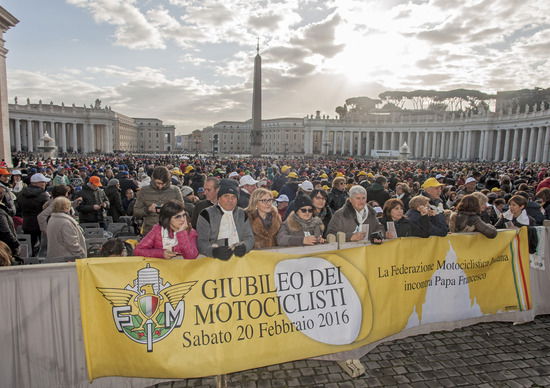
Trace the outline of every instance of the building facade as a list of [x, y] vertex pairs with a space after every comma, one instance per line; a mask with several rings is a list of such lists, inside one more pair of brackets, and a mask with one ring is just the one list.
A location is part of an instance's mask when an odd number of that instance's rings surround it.
[[[411, 157], [420, 159], [506, 161], [520, 160], [534, 162], [550, 162], [550, 110], [538, 105], [522, 113], [509, 111], [489, 112], [473, 115], [447, 113], [438, 115], [376, 114], [369, 115], [366, 120], [352, 121], [333, 119], [318, 114], [300, 118], [283, 118], [262, 121], [262, 151], [264, 155], [347, 156], [370, 158], [378, 150], [391, 150], [398, 151], [400, 146], [407, 142]], [[242, 122], [224, 121], [201, 130], [200, 153], [211, 153], [213, 136], [218, 134], [220, 154], [250, 154], [251, 121]]]
[[33, 104], [27, 99], [26, 103], [20, 103], [16, 98], [14, 104], [9, 104], [9, 135], [11, 147], [11, 151], [17, 152], [22, 151], [33, 152], [38, 151], [39, 141], [46, 132], [55, 139], [59, 152], [91, 153], [93, 152], [110, 153], [114, 151], [133, 152], [169, 152], [175, 149], [175, 125], [163, 125], [161, 120], [149, 118], [145, 119], [136, 119], [114, 111], [109, 107], [102, 107], [100, 101], [96, 100], [95, 105], [79, 107], [75, 106], [56, 105], [51, 102], [45, 105], [40, 100], [38, 104]]
[[138, 147], [140, 151], [165, 152], [171, 152], [175, 151], [176, 140], [175, 139], [175, 126], [171, 125], [164, 125], [161, 120], [153, 118], [136, 118], [134, 119], [138, 129]]

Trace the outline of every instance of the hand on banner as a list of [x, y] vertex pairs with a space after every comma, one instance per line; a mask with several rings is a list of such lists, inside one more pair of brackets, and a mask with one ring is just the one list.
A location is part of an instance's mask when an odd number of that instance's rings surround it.
[[176, 254], [178, 253], [171, 251], [173, 250], [164, 250], [164, 254], [163, 254], [165, 259], [171, 259], [178, 255]]
[[315, 245], [313, 244], [317, 243], [317, 237], [315, 236], [307, 236], [303, 238], [303, 244], [306, 245]]
[[355, 232], [357, 233], [353, 233], [350, 239], [350, 241], [360, 241], [365, 239], [366, 235], [366, 233], [364, 232]]
[[213, 253], [213, 257], [222, 260], [227, 260], [232, 256], [233, 252], [233, 250], [226, 246], [222, 246], [220, 247], [214, 247], [212, 253]]
[[241, 257], [245, 255], [246, 253], [246, 247], [244, 243], [238, 244], [240, 245], [235, 246], [234, 250], [234, 254], [239, 257]]

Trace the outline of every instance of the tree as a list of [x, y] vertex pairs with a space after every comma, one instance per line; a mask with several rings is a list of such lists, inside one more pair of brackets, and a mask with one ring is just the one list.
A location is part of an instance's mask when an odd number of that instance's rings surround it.
[[340, 120], [344, 119], [347, 113], [348, 113], [347, 108], [347, 106], [337, 106], [335, 110], [338, 115], [340, 119]]

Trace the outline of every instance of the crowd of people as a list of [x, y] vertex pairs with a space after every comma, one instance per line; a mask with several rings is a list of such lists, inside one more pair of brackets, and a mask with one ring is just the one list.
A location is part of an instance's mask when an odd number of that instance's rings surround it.
[[[55, 159], [41, 160], [30, 154], [17, 154], [14, 158], [14, 168], [0, 167], [0, 265], [22, 263], [17, 234], [28, 234], [31, 239], [31, 256], [83, 258], [88, 254], [81, 224], [96, 223], [107, 231], [109, 222], [117, 223], [123, 217], [130, 222], [137, 244], [131, 245], [132, 255], [170, 259], [174, 258], [195, 259], [200, 254], [222, 260], [244, 255], [253, 249], [324, 244], [334, 236], [345, 236], [345, 241], [368, 241], [376, 245], [397, 237], [414, 237], [445, 236], [449, 233], [478, 232], [489, 238], [496, 237], [498, 229], [541, 225], [550, 218], [550, 172], [547, 165], [537, 164], [335, 159], [252, 159], [187, 157], [176, 155], [67, 155]], [[104, 243], [101, 252], [104, 256], [122, 256], [128, 246], [115, 235]], [[531, 227], [529, 235], [530, 250], [536, 246], [536, 236]]]

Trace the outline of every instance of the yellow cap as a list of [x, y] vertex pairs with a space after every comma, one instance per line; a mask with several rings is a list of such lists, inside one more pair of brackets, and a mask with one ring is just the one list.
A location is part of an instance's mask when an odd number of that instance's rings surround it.
[[273, 198], [278, 198], [279, 194], [278, 191], [274, 190], [271, 191]]
[[298, 177], [297, 173], [295, 172], [290, 172], [288, 175], [289, 178], [292, 178], [297, 179]]
[[358, 174], [358, 176], [365, 176], [368, 174], [364, 171], [360, 171]]
[[328, 185], [324, 185], [323, 184], [322, 189], [326, 191], [330, 190], [330, 187]]
[[192, 166], [187, 166], [185, 170], [185, 173], [189, 173], [190, 171], [194, 170], [194, 167]]
[[281, 172], [284, 173], [290, 169], [290, 166], [284, 165], [281, 168]]
[[501, 191], [501, 189], [497, 187], [493, 187], [491, 190], [491, 192], [497, 192]]
[[373, 173], [369, 172], [368, 174], [367, 172], [367, 177], [372, 178], [374, 178], [375, 177]]
[[319, 176], [319, 177], [323, 179], [328, 179], [328, 175], [325, 173], [324, 173]]
[[435, 178], [433, 177], [428, 179], [420, 186], [423, 188], [423, 189], [433, 187], [437, 187], [444, 186], [444, 184], [437, 182], [439, 181]]
[[339, 177], [344, 177], [344, 174], [340, 172], [336, 172], [338, 173], [334, 176]]

